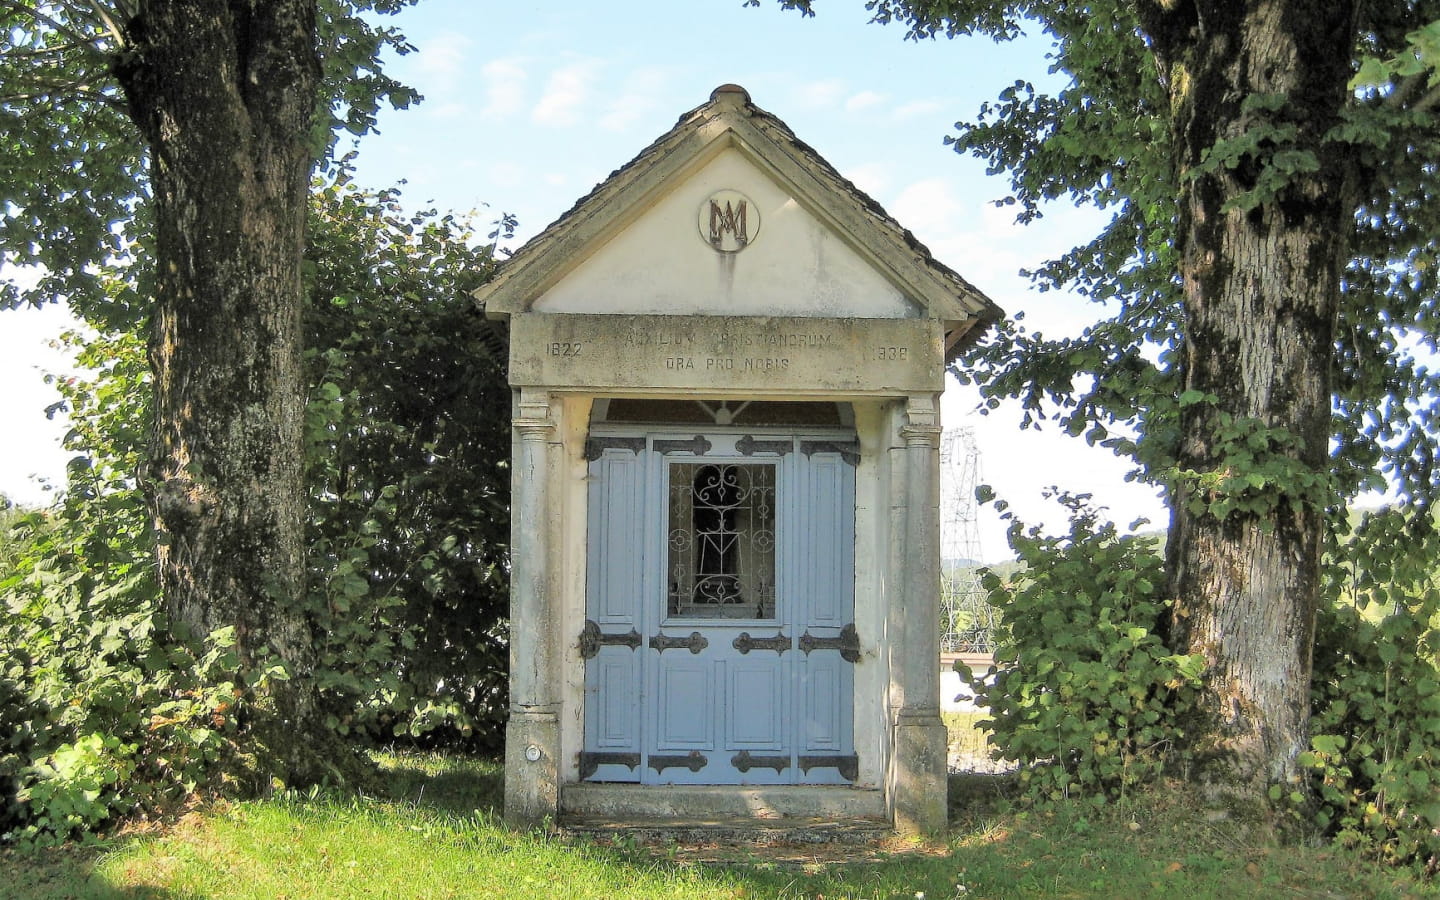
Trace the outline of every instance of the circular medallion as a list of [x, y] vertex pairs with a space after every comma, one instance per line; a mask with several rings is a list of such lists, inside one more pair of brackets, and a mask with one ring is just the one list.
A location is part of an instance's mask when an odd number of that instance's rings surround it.
[[735, 253], [745, 249], [755, 239], [760, 227], [760, 217], [758, 209], [745, 195], [733, 190], [722, 190], [714, 193], [701, 204], [698, 217], [699, 230], [703, 240], [719, 253]]

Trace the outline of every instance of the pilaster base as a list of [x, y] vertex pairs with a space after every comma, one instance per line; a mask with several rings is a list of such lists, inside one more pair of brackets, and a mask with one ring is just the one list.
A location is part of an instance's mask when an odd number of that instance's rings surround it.
[[901, 715], [895, 725], [890, 790], [895, 829], [902, 833], [933, 835], [943, 834], [947, 826], [947, 794], [948, 780], [947, 735], [945, 727], [937, 714]]
[[558, 770], [559, 728], [556, 714], [552, 712], [526, 711], [512, 711], [506, 729], [504, 793], [504, 817], [507, 824], [517, 828], [535, 828], [555, 823], [559, 811]]

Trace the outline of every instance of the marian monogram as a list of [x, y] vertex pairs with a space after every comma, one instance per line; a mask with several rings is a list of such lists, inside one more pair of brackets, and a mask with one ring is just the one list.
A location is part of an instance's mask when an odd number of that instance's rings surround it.
[[722, 190], [711, 195], [701, 206], [698, 225], [702, 238], [715, 250], [724, 253], [735, 253], [746, 248], [754, 239], [759, 229], [759, 211], [749, 199], [736, 191]]

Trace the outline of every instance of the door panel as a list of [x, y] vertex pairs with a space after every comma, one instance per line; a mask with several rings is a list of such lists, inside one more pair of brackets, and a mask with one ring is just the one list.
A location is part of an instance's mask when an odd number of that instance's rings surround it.
[[803, 626], [811, 629], [840, 628], [853, 621], [854, 552], [854, 468], [836, 452], [816, 452], [804, 457], [806, 463], [799, 467], [801, 486], [797, 515], [803, 525], [799, 530], [801, 545], [797, 551], [796, 569], [801, 575], [795, 587], [805, 606]]
[[655, 749], [660, 752], [696, 749], [713, 751], [717, 693], [712, 688], [718, 674], [723, 671], [723, 665], [710, 660], [671, 652], [658, 659], [657, 710], [657, 731]]
[[742, 660], [729, 663], [729, 680], [727, 694], [730, 698], [726, 747], [774, 753], [786, 748], [784, 707], [788, 692], [775, 690], [786, 681], [782, 666], [777, 658], [770, 660]]
[[853, 626], [855, 449], [851, 443], [721, 433], [700, 435], [668, 434], [591, 440], [587, 616], [591, 619], [580, 643], [586, 663], [585, 751], [580, 755], [582, 778], [650, 783], [742, 784], [849, 783], [855, 779], [853, 743]]
[[637, 526], [644, 518], [645, 486], [644, 453], [634, 445], [603, 448], [591, 463], [587, 526], [587, 624], [580, 641], [585, 664], [584, 750], [579, 764], [582, 779], [605, 781], [639, 781], [641, 765], [644, 656], [638, 633], [643, 630], [642, 616], [644, 543]]

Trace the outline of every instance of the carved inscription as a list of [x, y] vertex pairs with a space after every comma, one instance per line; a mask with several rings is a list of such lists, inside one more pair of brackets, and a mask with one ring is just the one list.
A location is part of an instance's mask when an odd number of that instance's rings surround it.
[[[627, 336], [627, 344], [633, 348], [657, 349], [661, 351], [660, 362], [665, 370], [719, 373], [777, 373], [789, 370], [793, 363], [792, 352], [809, 353], [838, 350], [841, 345], [832, 333], [813, 331], [776, 331], [758, 330], [753, 332], [741, 331], [726, 332], [707, 337], [704, 347], [700, 346], [694, 335], [634, 331]], [[908, 348], [891, 348], [907, 351], [894, 358], [905, 359], [908, 355]]]
[[[713, 386], [716, 391], [741, 387], [817, 385], [826, 388], [900, 389], [908, 393], [935, 387], [940, 378], [940, 324], [929, 320], [836, 317], [689, 315], [521, 315], [511, 324], [517, 352], [511, 375], [526, 384], [634, 387]], [[709, 227], [707, 202], [705, 229]]]
[[[786, 371], [792, 367], [797, 353], [806, 356], [840, 350], [842, 346], [831, 333], [822, 332], [774, 331], [730, 332], [707, 336], [702, 345], [692, 334], [638, 331], [626, 335], [625, 343], [631, 348], [661, 351], [657, 359], [663, 368], [672, 371], [769, 373]], [[865, 362], [908, 362], [912, 357], [910, 346], [885, 344], [869, 347], [862, 355]], [[546, 342], [545, 351], [550, 357], [567, 358], [586, 357], [584, 340]]]

